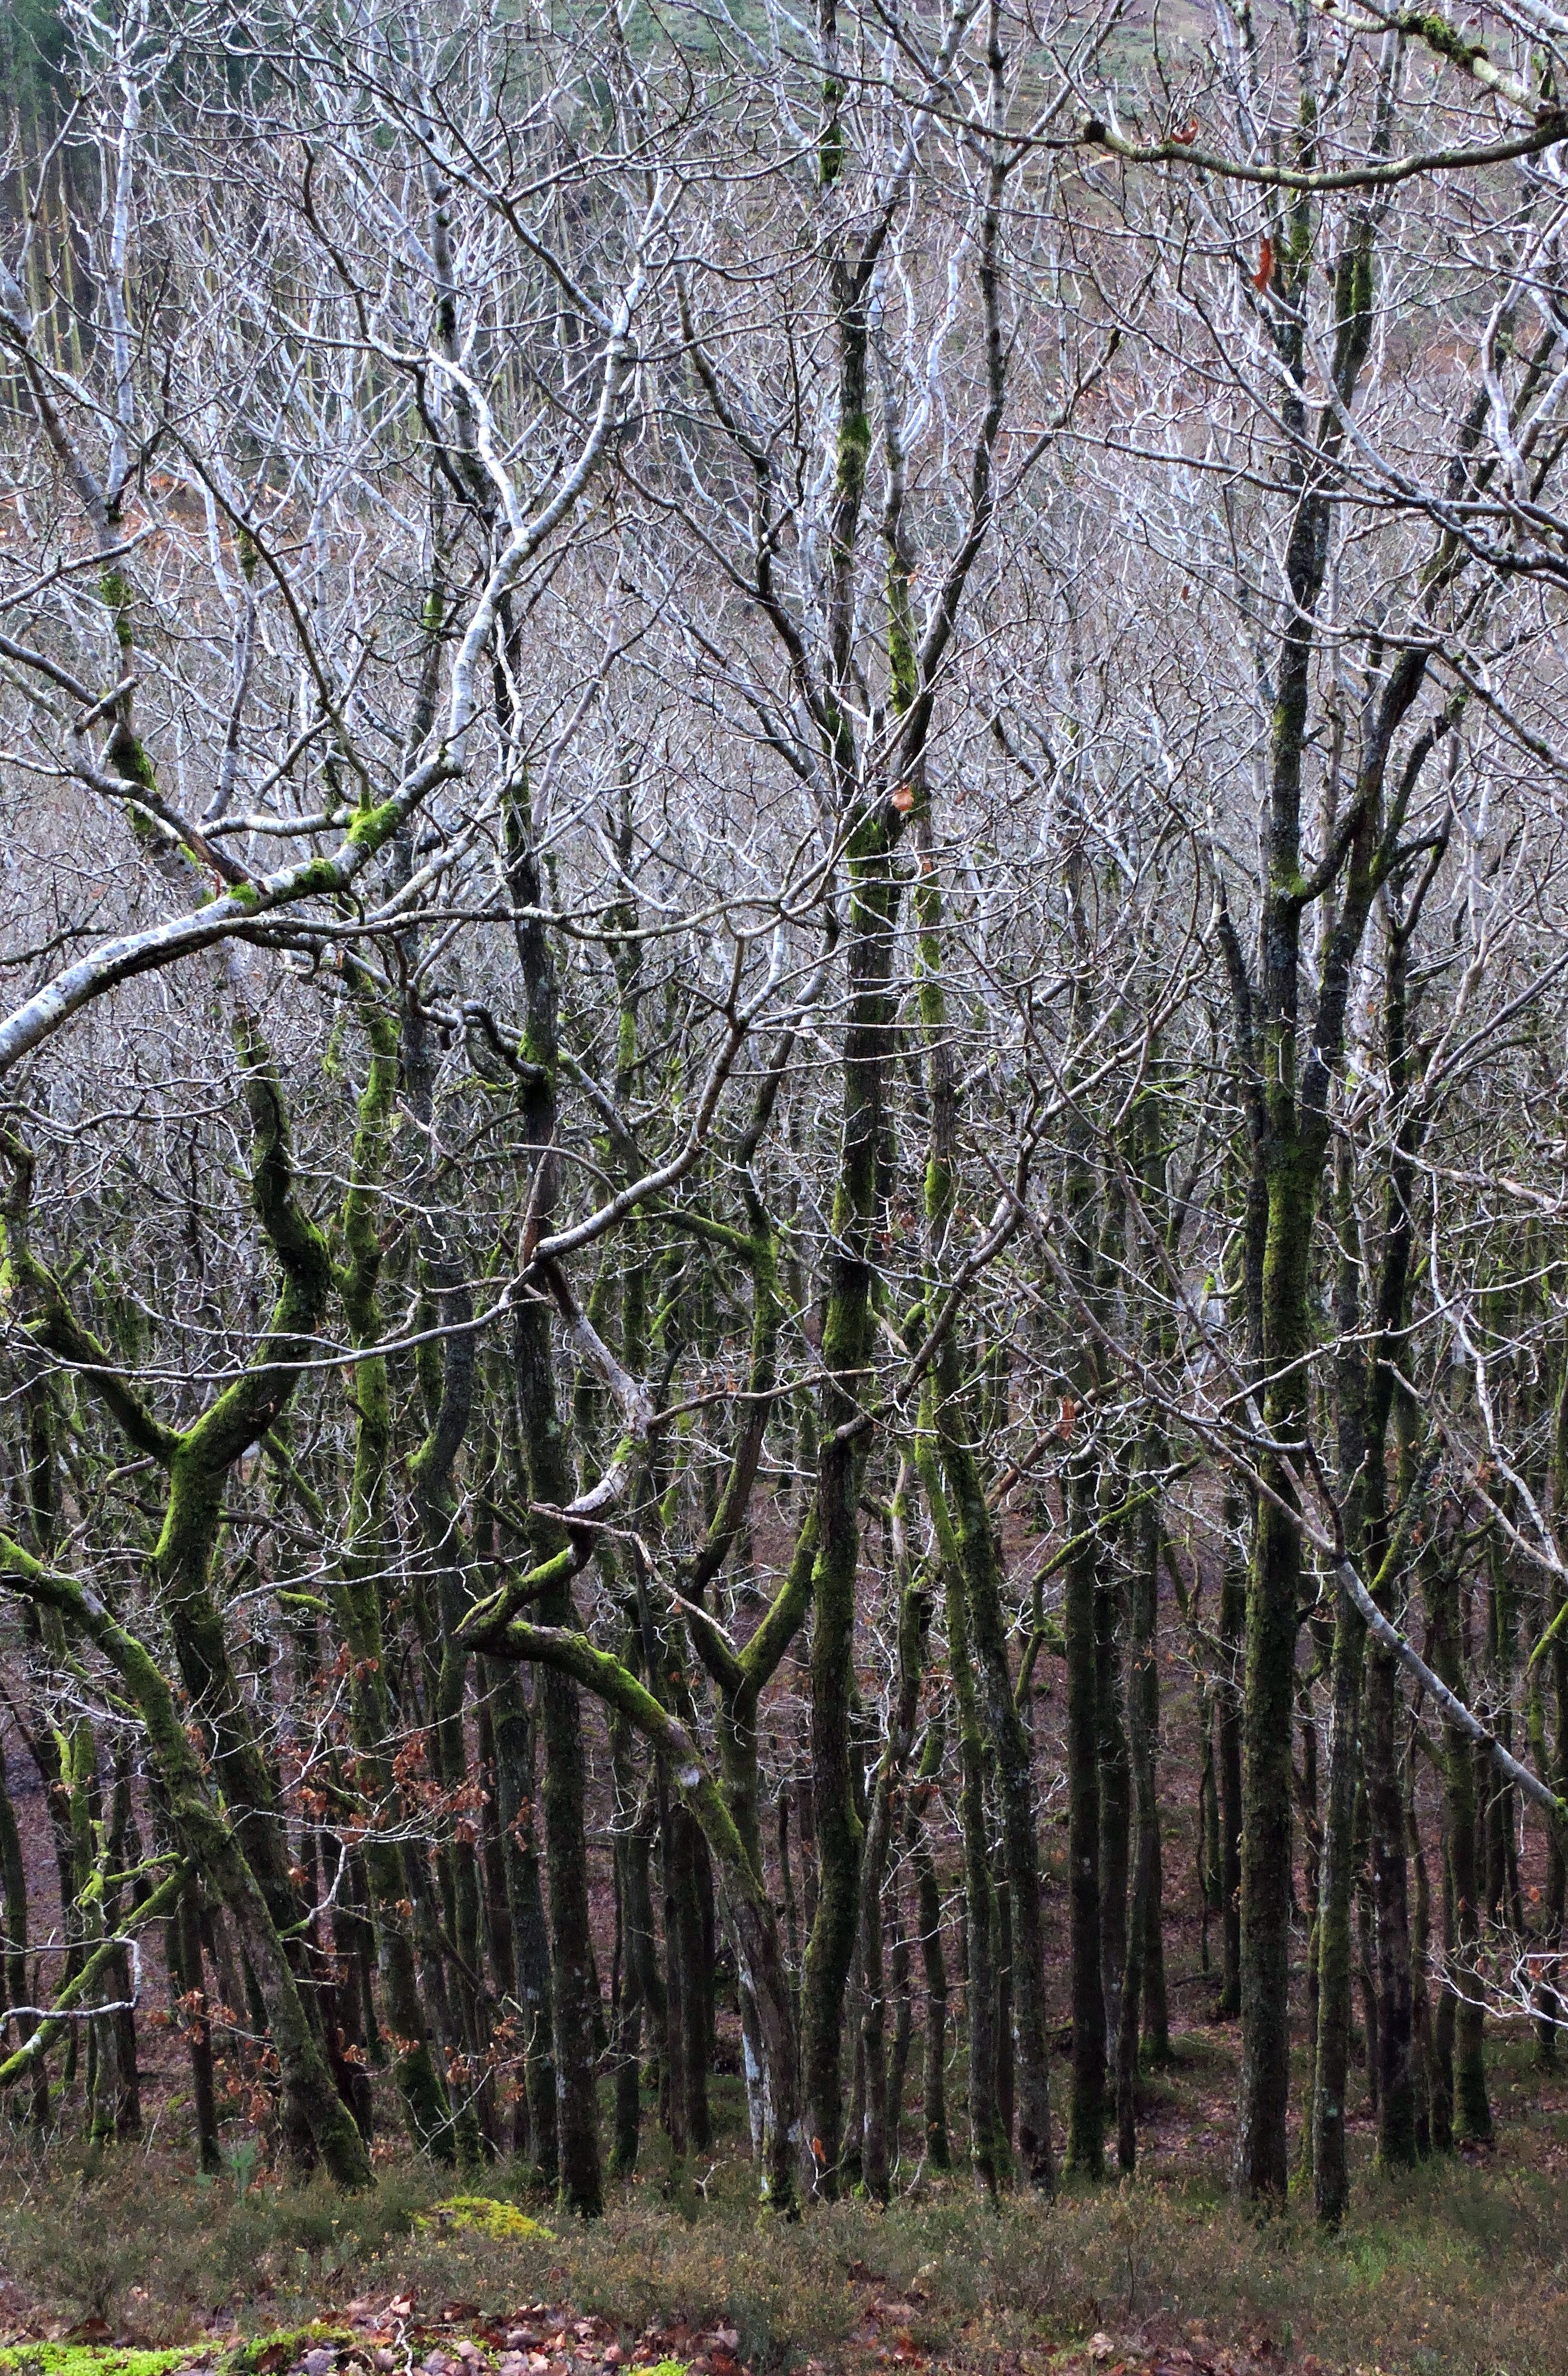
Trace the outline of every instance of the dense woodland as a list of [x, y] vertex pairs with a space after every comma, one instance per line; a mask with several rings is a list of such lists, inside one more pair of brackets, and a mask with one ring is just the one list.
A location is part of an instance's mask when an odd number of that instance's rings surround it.
[[1542, 0], [1448, 17], [1336, 0], [1071, 13], [1052, 0], [11, 0], [0, 234], [0, 1647], [5, 2120], [38, 2140], [137, 2136], [150, 2024], [189, 2066], [165, 2138], [212, 2170], [236, 2140], [353, 2190], [392, 2146], [468, 2168], [516, 2156], [587, 2217], [643, 2156], [703, 2166], [719, 2073], [742, 2073], [756, 2195], [778, 2213], [963, 2169], [992, 2195], [1135, 2168], [1147, 2072], [1194, 2022], [1235, 2025], [1234, 2189], [1345, 2215], [1349, 2094], [1370, 2087], [1389, 2168], [1489, 2140], [1497, 2037], [1568, 2057], [1568, 19]]

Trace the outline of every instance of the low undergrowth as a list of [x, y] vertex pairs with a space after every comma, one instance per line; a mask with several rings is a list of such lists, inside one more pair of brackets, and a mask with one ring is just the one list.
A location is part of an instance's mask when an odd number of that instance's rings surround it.
[[[1339, 2237], [1316, 2229], [1305, 2189], [1266, 2222], [1243, 2216], [1225, 2192], [1234, 2090], [1233, 2044], [1223, 2033], [1197, 2028], [1182, 2037], [1178, 2061], [1150, 2076], [1144, 2113], [1147, 2174], [1130, 2183], [1064, 2187], [1053, 2204], [1016, 2194], [987, 2206], [961, 2176], [902, 2170], [903, 2195], [885, 2212], [862, 2200], [815, 2205], [797, 2226], [757, 2217], [738, 2083], [714, 2091], [725, 2143], [710, 2164], [675, 2171], [650, 2130], [636, 2181], [612, 2188], [606, 2217], [588, 2226], [559, 2215], [521, 2164], [460, 2178], [394, 2154], [365, 2193], [348, 2198], [321, 2182], [289, 2185], [237, 2154], [224, 2178], [196, 2180], [181, 2150], [34, 2151], [19, 2132], [0, 2130], [0, 2340], [28, 2353], [48, 2334], [154, 2347], [185, 2345], [209, 2365], [237, 2367], [242, 2345], [344, 2318], [401, 2337], [394, 2367], [411, 2376], [428, 2340], [502, 2332], [528, 2305], [618, 2334], [625, 2361], [697, 2357], [700, 2376], [785, 2376], [808, 2365], [868, 2376], [878, 2362], [992, 2376], [1033, 2376], [1090, 2356], [1106, 2376], [1142, 2361], [1157, 2376], [1214, 2369], [1381, 2371], [1381, 2376], [1568, 2376], [1568, 2084], [1536, 2068], [1528, 2040], [1499, 2037], [1491, 2068], [1501, 2149], [1481, 2159], [1445, 2158], [1397, 2178], [1374, 2170], [1365, 2106], [1355, 2107], [1353, 2211]], [[0, 2359], [0, 2376], [103, 2376], [97, 2369]], [[699, 2338], [718, 2332], [734, 2339], [709, 2369]], [[569, 2353], [546, 2376], [584, 2376]]]
[[423, 2316], [502, 2320], [526, 2301], [552, 2302], [611, 2322], [625, 2337], [719, 2324], [736, 2330], [738, 2360], [766, 2376], [816, 2359], [832, 2368], [882, 2358], [1031, 2373], [1091, 2337], [1169, 2336], [1289, 2362], [1449, 2376], [1568, 2376], [1568, 2181], [1550, 2168], [1431, 2166], [1400, 2183], [1366, 2176], [1344, 2235], [1325, 2239], [1298, 2207], [1259, 2225], [1199, 2180], [1067, 2191], [1051, 2205], [1016, 2197], [992, 2209], [950, 2180], [886, 2212], [855, 2202], [816, 2207], [796, 2227], [759, 2221], [747, 2201], [744, 2166], [724, 2162], [676, 2208], [651, 2180], [624, 2191], [601, 2222], [516, 2233], [505, 2217], [454, 2225], [430, 2216], [443, 2192], [433, 2172], [396, 2166], [352, 2201], [313, 2185], [196, 2183], [139, 2154], [108, 2158], [90, 2180], [43, 2175], [18, 2157], [1, 2174], [0, 2263], [45, 2321], [107, 2320], [118, 2342], [159, 2346], [279, 2330], [365, 2300], [403, 2299]]

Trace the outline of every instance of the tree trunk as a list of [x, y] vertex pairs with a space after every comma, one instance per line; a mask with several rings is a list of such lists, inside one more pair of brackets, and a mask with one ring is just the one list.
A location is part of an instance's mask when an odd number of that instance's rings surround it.
[[1011, 2169], [1016, 2103], [1014, 2034], [1012, 1892], [1009, 1881], [1001, 1877], [995, 1887], [996, 1944], [997, 2126], [1004, 2169]]
[[168, 1925], [168, 1959], [171, 1985], [176, 1996], [175, 2014], [185, 2037], [190, 2059], [199, 2168], [211, 2176], [222, 2168], [216, 2103], [210, 2022], [202, 1960], [198, 1880], [194, 1873], [187, 1880]]
[[[1101, 1964], [1099, 1861], [1100, 1829], [1098, 1689], [1095, 1627], [1098, 1560], [1092, 1538], [1066, 1562], [1063, 1622], [1066, 1651], [1071, 1939], [1072, 2073], [1066, 2154], [1066, 2169], [1094, 2179], [1102, 2173], [1107, 2034]], [[1069, 1526], [1081, 1538], [1096, 1508], [1092, 1477], [1085, 1474], [1085, 1455], [1079, 1452], [1074, 1464], [1076, 1490], [1071, 1493]]]
[[1218, 1731], [1218, 1794], [1220, 1830], [1221, 1983], [1218, 2010], [1222, 2016], [1235, 2017], [1241, 2011], [1241, 1917], [1242, 1799], [1242, 1684], [1246, 1598], [1245, 1562], [1239, 1544], [1246, 1513], [1241, 1494], [1228, 1490], [1225, 1502], [1226, 1555], [1220, 1591], [1219, 1631], [1226, 1664], [1217, 1685]]
[[482, 1669], [493, 1709], [498, 1805], [522, 2019], [529, 2145], [533, 2162], [552, 2192], [558, 2182], [553, 2014], [549, 1939], [540, 1879], [535, 1800], [536, 1765], [533, 1717], [516, 1667], [492, 1658]]
[[985, 1752], [969, 1640], [968, 1615], [960, 1553], [946, 1507], [932, 1432], [933, 1392], [929, 1385], [922, 1399], [922, 1432], [917, 1440], [917, 1464], [937, 1538], [945, 1588], [949, 1668], [956, 1721], [960, 1782], [959, 1805], [968, 1919], [967, 1998], [968, 2040], [968, 2103], [971, 2167], [978, 2184], [994, 2198], [1001, 2180], [1001, 2147], [997, 2132], [996, 2073], [995, 1908], [984, 1804]]
[[635, 1934], [636, 1920], [630, 1862], [639, 1811], [636, 1780], [632, 1752], [633, 1728], [621, 1711], [610, 1711], [609, 1722], [613, 1796], [612, 1809], [615, 1954], [612, 1989], [611, 2061], [613, 2073], [614, 2136], [611, 2160], [611, 2175], [625, 2180], [636, 2170], [640, 2138], [641, 2103], [642, 1956]]
[[1048, 2192], [1055, 2186], [1050, 2098], [1050, 2047], [1032, 1738], [1015, 1695], [1003, 1615], [1001, 1554], [977, 1465], [961, 1433], [960, 1384], [945, 1353], [938, 1361], [938, 1434], [956, 1529], [956, 1551], [962, 1564], [969, 1636], [980, 1665], [996, 1795], [999, 1805], [1010, 1914], [1009, 1983], [1016, 2041], [1019, 2152], [1030, 2184]]
[[[569, 1673], [547, 1666], [538, 1678], [536, 1714], [543, 1756], [543, 1839], [550, 1907], [552, 2012], [556, 2098], [555, 2144], [559, 2198], [564, 2209], [591, 2218], [603, 2208], [595, 2078], [593, 1971], [584, 1804], [585, 1771], [577, 1684]], [[548, 893], [534, 837], [528, 779], [521, 774], [507, 784], [504, 822], [506, 872], [526, 1016], [524, 1045], [531, 1068], [519, 1100], [521, 1123], [540, 1166], [533, 1206], [540, 1228], [547, 1223], [555, 1194], [556, 1070], [559, 1060], [557, 985], [552, 955], [541, 914]], [[556, 1392], [550, 1307], [543, 1300], [520, 1304], [514, 1327], [514, 1377], [528, 1503], [560, 1510], [572, 1499], [574, 1489]], [[570, 1574], [561, 1573], [539, 1599], [539, 1617], [550, 1628], [576, 1627]], [[535, 1518], [532, 1546], [537, 1561], [567, 1548], [563, 1529], [552, 1522]], [[508, 612], [502, 628], [509, 657], [519, 676], [516, 620]]]
[[[1109, 1538], [1104, 1546], [1095, 1598], [1097, 1728], [1099, 1775], [1101, 1993], [1105, 2010], [1107, 2053], [1110, 2067], [1115, 2068], [1129, 1926], [1129, 1864], [1132, 1838], [1132, 1788], [1123, 1665], [1124, 1592], [1116, 1567], [1117, 1555]], [[1101, 1494], [1122, 1491], [1119, 1475], [1111, 1470], [1102, 1481]]]
[[1366, 1626], [1342, 1596], [1335, 1616], [1327, 1786], [1323, 1829], [1318, 1922], [1318, 2019], [1313, 2104], [1313, 2163], [1314, 2203], [1319, 2220], [1335, 2227], [1342, 2220], [1349, 2198], [1346, 2122], [1353, 2005], [1351, 1906], [1355, 1859], [1354, 1826], [1360, 1761], [1359, 1736]]
[[1387, 2167], [1410, 2167], [1417, 2156], [1413, 1991], [1408, 1897], [1405, 1810], [1397, 1746], [1400, 1706], [1396, 1659], [1379, 1645], [1370, 1654], [1366, 1681], [1365, 1758], [1376, 1941], [1379, 2160]]
[[874, 1780], [862, 1851], [858, 1960], [861, 2002], [862, 2111], [861, 2169], [864, 2188], [873, 2200], [886, 2202], [889, 2193], [889, 2087], [886, 2063], [884, 1906], [896, 1797], [913, 1741], [921, 1685], [925, 1665], [931, 1610], [924, 1574], [913, 1566], [905, 1539], [907, 1467], [902, 1463], [893, 1500], [894, 1573], [898, 1582], [897, 1666], [886, 1740]]
[[925, 1823], [925, 1812], [941, 1770], [945, 1732], [939, 1716], [931, 1721], [906, 1815], [905, 1844], [915, 1879], [917, 1928], [921, 1952], [925, 1998], [925, 2021], [922, 2044], [922, 2121], [925, 2156], [935, 2170], [948, 2169], [951, 2160], [945, 2095], [945, 2061], [948, 2008], [948, 1982], [942, 1934], [942, 1897]]
[[[802, 2029], [808, 2113], [823, 2192], [837, 2190], [842, 2121], [841, 2050], [844, 2002], [858, 1927], [861, 1828], [852, 1788], [850, 1734], [863, 1435], [845, 1433], [857, 1421], [859, 1383], [872, 1343], [873, 1243], [880, 1198], [885, 1081], [891, 1048], [893, 929], [899, 897], [881, 803], [854, 821], [849, 845], [848, 1000], [842, 1065], [843, 1097], [833, 1236], [821, 1350], [825, 1379], [818, 1469], [811, 1651], [811, 1761], [818, 1892], [802, 1978]], [[866, 326], [860, 312], [842, 319], [837, 535], [851, 538], [864, 481]]]
[[[1484, 2051], [1484, 2001], [1473, 1971], [1479, 1937], [1480, 1911], [1477, 1853], [1478, 1811], [1475, 1749], [1458, 1727], [1444, 1723], [1443, 1755], [1445, 1792], [1445, 1987], [1438, 2020], [1439, 2063], [1452, 2040], [1450, 2095], [1457, 2142], [1491, 2142], [1492, 2132]], [[1428, 1567], [1429, 1653], [1432, 1669], [1452, 1692], [1464, 1695], [1459, 1646], [1459, 1577], [1446, 1544], [1436, 1548]], [[1434, 2143], [1440, 2126], [1434, 2106]]]
[[796, 2165], [803, 2156], [800, 2113], [800, 2073], [792, 1993], [778, 1941], [777, 1921], [761, 1876], [692, 1734], [617, 1657], [599, 1650], [577, 1630], [541, 1627], [514, 1619], [500, 1622], [481, 1637], [492, 1654], [530, 1660], [571, 1679], [612, 1707], [621, 1709], [644, 1734], [694, 1819], [699, 1824], [719, 1870], [743, 1985], [755, 1996], [763, 2053], [765, 2124], [762, 2188], [764, 2203], [788, 2216], [797, 2206]]
[[[1290, 1513], [1294, 1491], [1285, 1462], [1266, 1453], [1260, 1464], [1267, 1491], [1259, 1497], [1247, 1601], [1241, 1871], [1241, 1997], [1242, 2052], [1236, 2165], [1237, 2190], [1251, 2198], [1284, 2202], [1288, 2181], [1287, 2122], [1289, 2071], [1289, 1942], [1292, 1891], [1292, 1746], [1297, 1619], [1301, 1585], [1301, 1538]], [[1307, 1253], [1312, 1224], [1312, 1187], [1289, 1165], [1270, 1180], [1268, 1247], [1265, 1256], [1265, 1340], [1272, 1363], [1293, 1364], [1307, 1335]], [[1265, 1419], [1271, 1442], [1296, 1442], [1306, 1425], [1304, 1384], [1299, 1369], [1281, 1367], [1265, 1396]]]
[[[559, 2195], [563, 2207], [583, 2217], [598, 2217], [603, 2208], [596, 2087], [594, 2026], [597, 1995], [593, 1981], [584, 1796], [586, 1780], [578, 1688], [571, 1679], [547, 1668], [540, 1676], [541, 1729], [544, 1754], [543, 1821], [551, 1918]], [[541, 1601], [541, 1616], [552, 1624], [569, 1624], [573, 1616], [569, 1588]]]
[[[1150, 1681], [1155, 1667], [1161, 1522], [1158, 1505], [1150, 1503], [1140, 1513], [1130, 1599], [1130, 1661], [1128, 1683], [1128, 1746], [1134, 1802], [1135, 1847], [1116, 2059], [1117, 2152], [1120, 2170], [1130, 2175], [1136, 2166], [1136, 2108], [1139, 2047], [1151, 1931], [1158, 1939], [1158, 1834]], [[1152, 1481], [1166, 1466], [1161, 1432], [1155, 1430], [1145, 1439], [1145, 1481]]]
[[369, 2183], [370, 2167], [363, 2142], [334, 2085], [267, 1906], [236, 1836], [214, 1802], [172, 1688], [146, 1647], [114, 1621], [92, 1592], [42, 1566], [18, 1546], [0, 1537], [0, 1566], [15, 1588], [53, 1609], [95, 1644], [117, 1671], [137, 1705], [147, 1731], [149, 1753], [166, 1797], [170, 1824], [176, 1842], [228, 1907], [256, 1982], [289, 2110], [288, 2134], [302, 2140], [337, 2183], [354, 2188]]

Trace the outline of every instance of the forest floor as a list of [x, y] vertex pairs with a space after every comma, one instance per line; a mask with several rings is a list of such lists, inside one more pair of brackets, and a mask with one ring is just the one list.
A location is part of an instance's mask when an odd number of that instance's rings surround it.
[[1393, 2180], [1372, 2171], [1366, 2109], [1356, 2122], [1353, 2212], [1337, 2239], [1320, 2236], [1302, 2200], [1261, 2225], [1237, 2213], [1224, 2189], [1235, 2084], [1233, 2030], [1212, 2026], [1180, 2037], [1176, 2067], [1149, 2080], [1143, 2173], [1136, 2181], [983, 2205], [962, 2176], [921, 2180], [885, 2212], [860, 2201], [814, 2207], [797, 2227], [756, 2218], [735, 2082], [719, 2081], [715, 2107], [731, 2142], [675, 2187], [652, 2134], [636, 2180], [612, 2188], [607, 2217], [588, 2228], [559, 2219], [502, 2171], [466, 2184], [525, 2215], [441, 2213], [456, 2181], [391, 2153], [364, 2197], [274, 2181], [241, 2147], [228, 2177], [197, 2181], [168, 2137], [92, 2156], [57, 2143], [42, 2162], [15, 2138], [0, 2156], [0, 2376], [166, 2376], [176, 2367], [255, 2376], [613, 2376], [640, 2364], [667, 2376], [860, 2376], [950, 2369], [979, 2376], [1288, 2376], [1342, 2370], [1415, 2376], [1568, 2376], [1568, 2068], [1543, 2080], [1523, 2037], [1499, 2041], [1492, 2059], [1498, 2146]]

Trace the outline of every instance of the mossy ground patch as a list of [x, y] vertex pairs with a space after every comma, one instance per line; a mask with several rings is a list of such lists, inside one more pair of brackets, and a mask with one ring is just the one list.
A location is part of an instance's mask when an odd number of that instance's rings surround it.
[[172, 2348], [135, 2348], [79, 2342], [30, 2342], [0, 2348], [0, 2376], [169, 2376], [169, 2371], [189, 2364], [200, 2355], [189, 2346]]
[[489, 2197], [462, 2195], [447, 2198], [416, 2218], [414, 2227], [421, 2231], [452, 2232], [473, 2231], [497, 2241], [554, 2240], [554, 2231], [505, 2201]]
[[[315, 2322], [303, 2327], [270, 2332], [253, 2336], [232, 2349], [222, 2362], [226, 2376], [275, 2376], [302, 2360], [310, 2350], [320, 2348], [338, 2351], [353, 2347], [357, 2339], [350, 2328]], [[187, 2361], [194, 2356], [188, 2352], [183, 2355]], [[132, 2371], [132, 2376], [140, 2376], [140, 2371]]]

